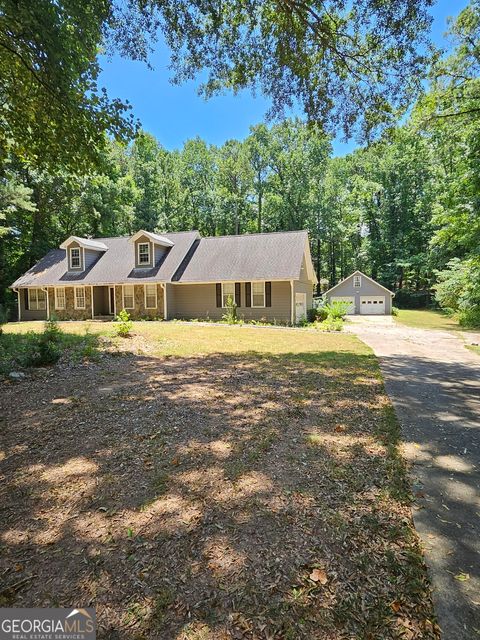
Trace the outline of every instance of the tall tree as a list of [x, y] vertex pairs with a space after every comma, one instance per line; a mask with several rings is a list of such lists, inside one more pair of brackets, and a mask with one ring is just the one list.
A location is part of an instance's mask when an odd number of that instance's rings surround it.
[[218, 172], [216, 182], [217, 206], [219, 210], [217, 229], [220, 234], [238, 234], [251, 229], [250, 218], [251, 208], [248, 196], [252, 192], [253, 174], [245, 144], [235, 140], [229, 140], [219, 149], [217, 154]]
[[348, 136], [357, 127], [367, 136], [395, 117], [397, 109], [405, 109], [419, 88], [426, 60], [425, 36], [431, 20], [426, 10], [433, 0], [411, 0], [402, 3], [395, 0], [357, 0], [353, 5], [340, 0], [281, 0], [226, 0], [221, 3], [169, 0], [130, 0], [124, 3], [113, 0], [35, 0], [0, 0], [0, 163], [10, 152], [37, 165], [87, 170], [98, 162], [98, 154], [105, 146], [105, 131], [123, 140], [132, 136], [136, 124], [127, 115], [127, 105], [109, 97], [98, 86], [99, 65], [96, 57], [103, 47], [134, 59], [146, 61], [159, 28], [172, 51], [172, 64], [177, 82], [206, 70], [207, 79], [202, 88], [206, 96], [227, 88], [236, 91], [246, 87], [256, 88], [272, 98], [272, 113], [281, 114], [285, 108], [300, 103], [309, 118], [336, 132], [340, 125]]
[[99, 69], [96, 57], [99, 52], [105, 27], [114, 24], [112, 8], [107, 0], [93, 0], [88, 2], [41, 0], [0, 0], [0, 168], [10, 152], [38, 167], [56, 168], [66, 166], [71, 170], [88, 170], [99, 161], [98, 153], [105, 147], [105, 131], [123, 139], [131, 137], [135, 127], [134, 120], [126, 115], [127, 105], [116, 99], [110, 100], [104, 90], [100, 90], [97, 84]]

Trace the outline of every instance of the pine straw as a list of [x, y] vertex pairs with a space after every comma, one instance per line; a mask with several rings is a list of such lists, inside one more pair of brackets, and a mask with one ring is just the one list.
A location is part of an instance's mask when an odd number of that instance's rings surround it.
[[6, 585], [20, 583], [20, 589], [1, 592], [3, 606], [96, 606], [100, 637], [220, 640], [228, 638], [353, 640], [438, 638], [424, 563], [412, 522], [405, 468], [397, 450], [398, 426], [380, 380], [376, 361], [366, 349], [358, 348], [341, 353], [320, 349], [316, 352], [295, 354], [214, 353], [200, 357], [156, 357], [150, 354], [105, 355], [96, 363], [64, 365], [34, 373], [26, 382], [5, 384], [2, 390], [3, 441], [2, 480], [2, 552], [0, 570]]

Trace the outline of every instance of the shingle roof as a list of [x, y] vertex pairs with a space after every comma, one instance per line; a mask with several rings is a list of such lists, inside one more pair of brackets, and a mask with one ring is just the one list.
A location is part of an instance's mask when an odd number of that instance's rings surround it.
[[135, 257], [129, 237], [97, 238], [92, 241], [103, 243], [108, 248], [91, 267], [80, 273], [68, 272], [65, 248], [52, 250], [25, 274], [16, 280], [11, 286], [15, 287], [64, 285], [69, 283], [90, 284], [106, 284], [137, 283], [157, 281], [164, 282], [203, 282], [300, 279], [302, 262], [308, 243], [307, 231], [284, 232], [201, 238], [197, 231], [164, 234], [165, 238], [174, 243], [163, 261], [151, 270], [135, 269]]
[[129, 237], [100, 238], [96, 240], [106, 245], [107, 249], [91, 267], [80, 273], [69, 273], [67, 267], [66, 251], [62, 249], [53, 249], [34, 266], [11, 285], [12, 287], [65, 285], [69, 283], [90, 284], [138, 283], [155, 281], [168, 282], [176, 271], [193, 243], [199, 236], [197, 231], [163, 234], [174, 244], [160, 265], [149, 270], [141, 269], [135, 269], [135, 256]]
[[202, 238], [193, 249], [190, 259], [185, 262], [173, 277], [174, 282], [204, 282], [299, 279], [303, 257], [308, 240], [308, 231], [266, 233]]

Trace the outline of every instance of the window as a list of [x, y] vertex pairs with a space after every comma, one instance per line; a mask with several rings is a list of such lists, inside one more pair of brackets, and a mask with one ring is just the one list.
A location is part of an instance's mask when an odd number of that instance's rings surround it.
[[149, 309], [150, 308], [157, 308], [157, 289], [156, 284], [146, 284], [145, 287], [145, 308]]
[[57, 310], [61, 310], [65, 309], [65, 288], [63, 287], [59, 287], [55, 288], [55, 309]]
[[85, 309], [86, 305], [85, 294], [85, 287], [81, 286], [82, 287], [75, 287], [75, 309]]
[[251, 289], [251, 307], [265, 307], [265, 282], [252, 282]]
[[222, 283], [222, 307], [226, 307], [227, 306], [227, 302], [229, 297], [235, 302], [235, 284], [233, 283]]
[[30, 310], [46, 310], [46, 293], [41, 289], [28, 289], [28, 305]]
[[139, 243], [138, 248], [138, 264], [150, 264], [150, 244], [148, 243]]
[[123, 309], [134, 309], [134, 285], [123, 285]]
[[355, 275], [353, 284], [354, 288], [360, 288], [361, 286], [361, 276], [357, 275]]
[[78, 268], [82, 268], [81, 267], [80, 248], [70, 248], [70, 268], [74, 269]]

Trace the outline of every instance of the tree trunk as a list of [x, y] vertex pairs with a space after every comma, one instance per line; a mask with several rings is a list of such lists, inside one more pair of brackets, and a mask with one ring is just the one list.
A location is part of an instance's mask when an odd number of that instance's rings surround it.
[[317, 251], [316, 260], [316, 275], [317, 277], [316, 294], [318, 297], [321, 293], [321, 286], [320, 282], [321, 278], [321, 243], [320, 238], [321, 237], [317, 236], [316, 247], [316, 253]]
[[335, 243], [333, 237], [330, 240], [330, 286], [334, 286], [336, 283], [336, 260]]
[[[257, 216], [257, 229], [258, 233], [262, 233], [262, 226], [263, 204], [263, 192], [262, 188], [259, 188], [258, 193]], [[260, 183], [260, 176], [258, 176], [259, 185]]]

